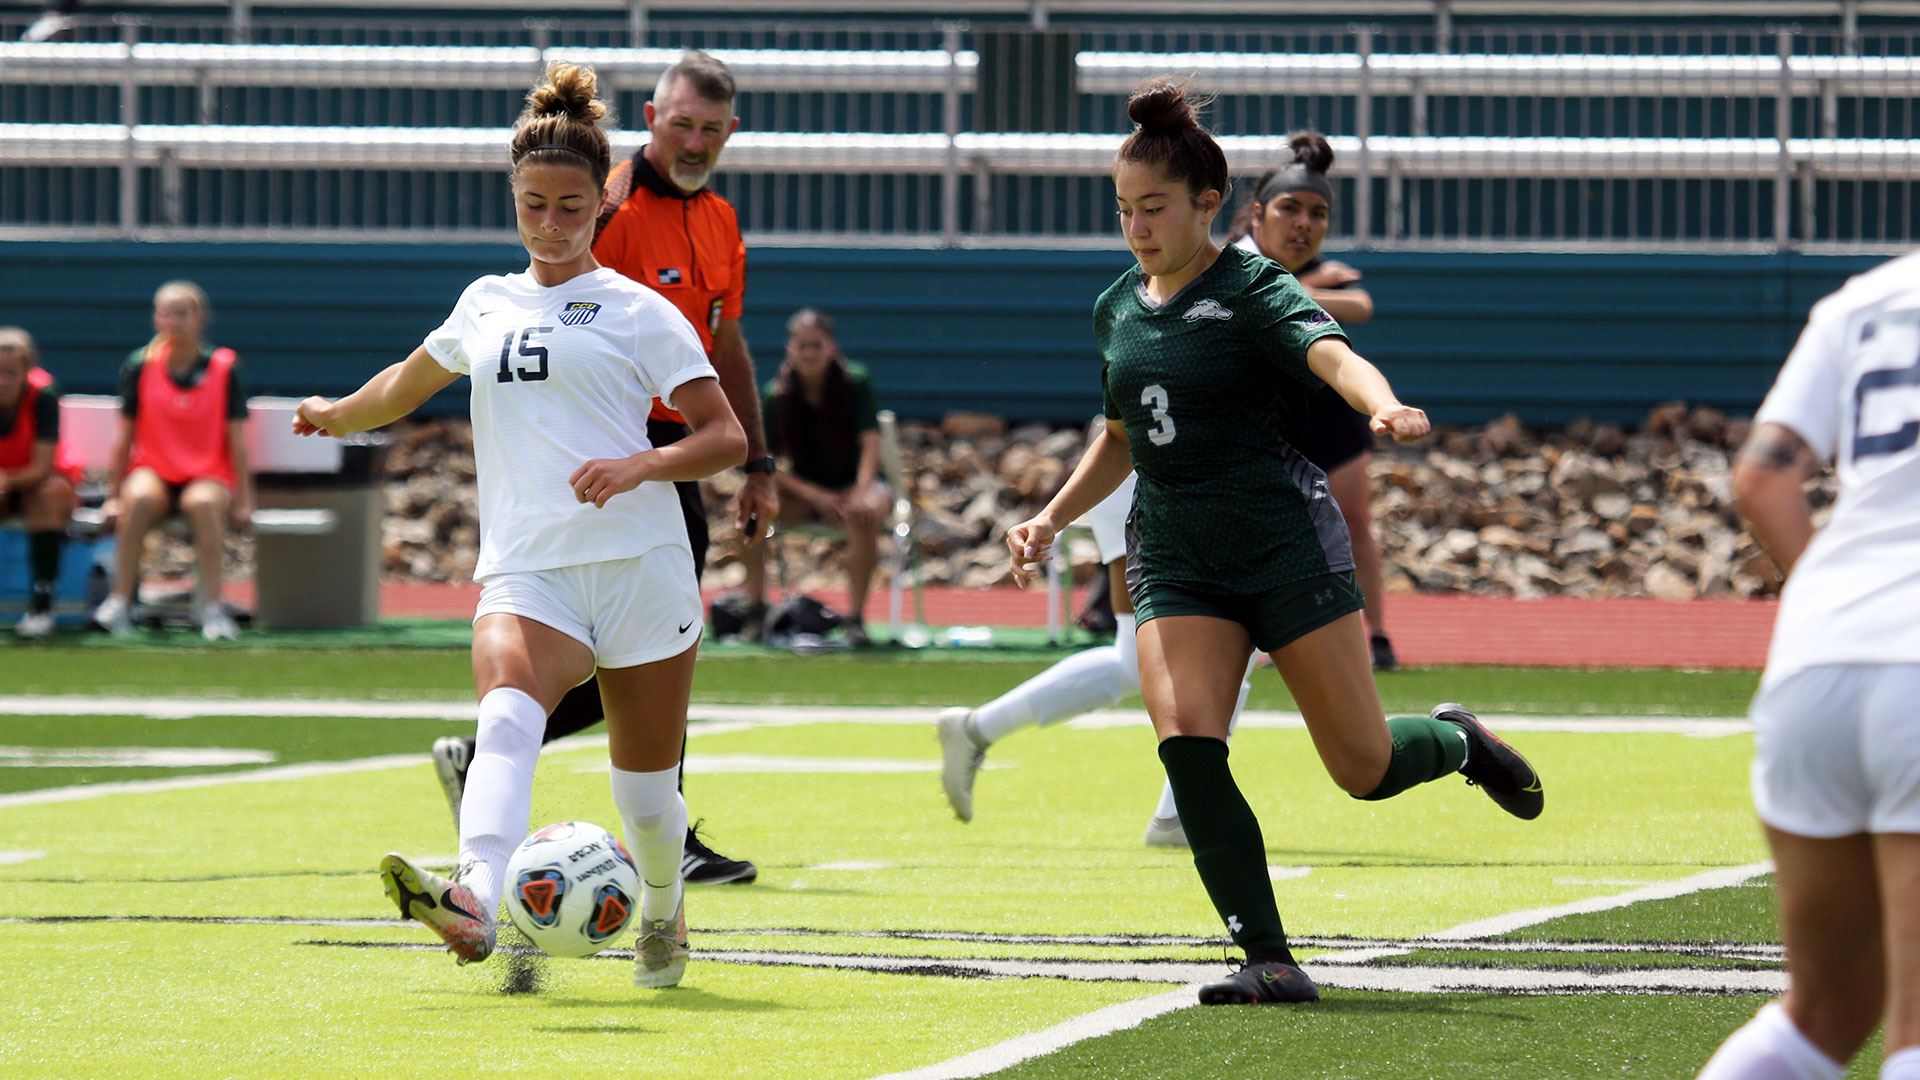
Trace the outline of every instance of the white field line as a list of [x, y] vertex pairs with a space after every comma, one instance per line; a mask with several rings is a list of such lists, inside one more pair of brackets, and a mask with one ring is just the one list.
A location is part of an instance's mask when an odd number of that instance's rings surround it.
[[152, 780], [112, 782], [45, 789], [0, 795], [0, 810], [19, 806], [83, 801], [113, 795], [148, 793], [212, 787], [244, 783], [265, 783], [420, 765], [426, 754], [401, 754], [328, 762], [314, 762], [231, 773]]
[[154, 747], [51, 747], [0, 746], [0, 768], [89, 768], [98, 767], [129, 768], [144, 767], [179, 768], [269, 764], [278, 759], [272, 752], [254, 749]]
[[[1197, 1004], [1196, 985], [1097, 1010], [1036, 1033], [1018, 1037], [948, 1060], [875, 1080], [960, 1080], [987, 1075], [1082, 1041], [1138, 1026], [1147, 1019]], [[1482, 975], [1488, 980], [1530, 975], [1541, 978], [1536, 990], [1582, 987], [1622, 990], [1633, 982], [1615, 976], [1636, 977], [1653, 973], [1538, 972], [1492, 969], [1399, 968], [1370, 969], [1352, 966], [1410, 951], [1405, 945], [1336, 951], [1313, 958], [1314, 979], [1323, 985], [1356, 989], [1419, 990], [1424, 980], [1429, 989], [1471, 988]], [[1739, 884], [1772, 869], [1768, 862], [1708, 872], [1615, 895], [1526, 910], [1462, 924], [1431, 936], [1452, 941], [1500, 934], [1568, 915], [1607, 910], [1646, 900], [1667, 899], [1707, 889]], [[1713, 981], [1691, 989], [1755, 984], [1753, 992], [1777, 992], [1784, 987], [1784, 973], [1719, 971], [1703, 973]], [[1195, 983], [1219, 976], [1219, 965], [1209, 965]], [[1520, 992], [1530, 987], [1508, 984], [1489, 988]]]
[[[222, 716], [439, 719], [471, 722], [477, 709], [472, 701], [399, 701], [281, 698], [160, 698], [121, 696], [15, 696], [0, 696], [0, 720], [9, 715], [120, 715], [164, 719]], [[720, 704], [694, 704], [688, 717], [702, 731], [717, 733], [754, 727], [826, 724], [931, 725], [938, 710], [928, 707], [811, 706]], [[1749, 733], [1752, 725], [1740, 718], [1585, 716], [1509, 716], [1492, 714], [1482, 717], [1499, 730], [1618, 734], [1644, 733], [1720, 737]], [[1147, 726], [1144, 710], [1100, 710], [1069, 722], [1067, 726], [1081, 730]], [[1298, 712], [1256, 711], [1245, 713], [1240, 723], [1245, 728], [1296, 729], [1305, 726]]]

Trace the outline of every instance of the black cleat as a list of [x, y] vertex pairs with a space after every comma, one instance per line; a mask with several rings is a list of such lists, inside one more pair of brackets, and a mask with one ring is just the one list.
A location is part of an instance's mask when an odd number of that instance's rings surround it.
[[1370, 636], [1370, 651], [1373, 670], [1380, 672], [1390, 672], [1398, 670], [1400, 665], [1388, 635], [1377, 633]]
[[1458, 703], [1444, 703], [1434, 707], [1430, 714], [1432, 718], [1456, 725], [1464, 731], [1469, 752], [1461, 771], [1470, 785], [1478, 786], [1501, 808], [1522, 820], [1534, 820], [1543, 810], [1542, 786], [1538, 775], [1524, 757], [1488, 730], [1474, 714]]
[[698, 838], [696, 822], [687, 832], [682, 865], [683, 880], [690, 884], [724, 884], [728, 883], [749, 884], [757, 878], [757, 869], [751, 861], [730, 859], [714, 851]]
[[1204, 1005], [1305, 1003], [1319, 1000], [1318, 987], [1297, 965], [1278, 961], [1243, 964], [1237, 971], [1221, 980], [1203, 985], [1198, 992], [1198, 1001]]

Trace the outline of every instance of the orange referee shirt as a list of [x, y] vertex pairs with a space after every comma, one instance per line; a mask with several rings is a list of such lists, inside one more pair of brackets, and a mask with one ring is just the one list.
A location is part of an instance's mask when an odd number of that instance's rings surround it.
[[[600, 263], [656, 290], [678, 308], [695, 327], [710, 358], [715, 334], [722, 320], [739, 318], [743, 311], [746, 251], [734, 208], [722, 197], [706, 187], [688, 196], [657, 172], [641, 151], [614, 169], [606, 183], [611, 213], [604, 211], [593, 253]], [[656, 399], [650, 418], [684, 423], [684, 418]]]

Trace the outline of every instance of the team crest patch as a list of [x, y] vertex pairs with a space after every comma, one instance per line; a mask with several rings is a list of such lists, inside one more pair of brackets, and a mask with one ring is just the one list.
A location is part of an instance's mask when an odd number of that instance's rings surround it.
[[594, 319], [601, 308], [600, 304], [593, 302], [569, 302], [561, 311], [559, 318], [562, 323], [569, 326], [578, 326], [588, 324]]
[[1233, 317], [1232, 312], [1213, 299], [1204, 299], [1197, 302], [1183, 314], [1182, 319], [1189, 322], [1205, 319], [1227, 320]]
[[682, 280], [681, 270], [677, 268], [661, 268], [656, 273], [657, 284], [664, 286], [679, 285]]

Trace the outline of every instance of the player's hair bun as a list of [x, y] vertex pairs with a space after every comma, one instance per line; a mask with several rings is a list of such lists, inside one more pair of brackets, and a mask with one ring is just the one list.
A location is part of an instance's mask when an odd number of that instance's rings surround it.
[[1294, 134], [1289, 140], [1289, 147], [1293, 150], [1295, 162], [1314, 172], [1327, 173], [1334, 161], [1334, 151], [1324, 136], [1317, 132], [1308, 131]]
[[608, 115], [608, 108], [597, 96], [597, 77], [593, 69], [556, 60], [548, 65], [544, 80], [528, 94], [525, 113], [530, 117], [563, 116], [580, 123], [597, 124]]
[[1140, 83], [1129, 99], [1127, 107], [1129, 119], [1140, 126], [1142, 131], [1152, 134], [1175, 132], [1200, 128], [1195, 102], [1188, 97], [1192, 79], [1169, 76], [1157, 76]]

